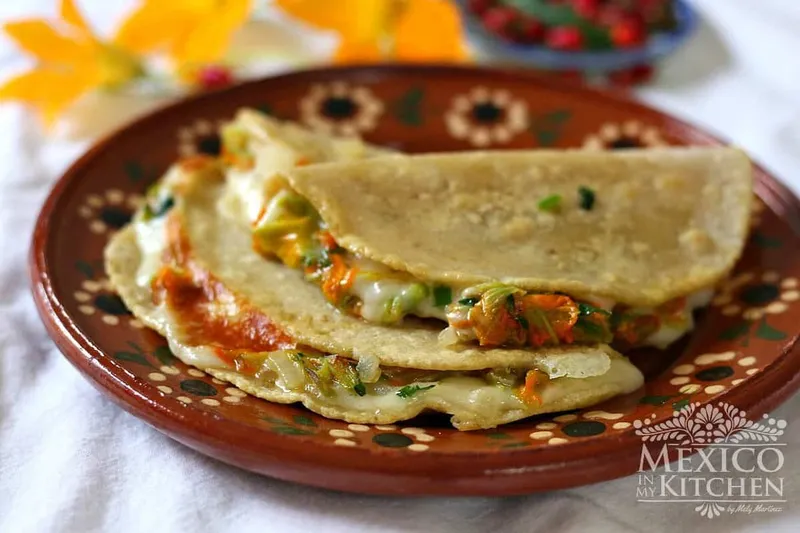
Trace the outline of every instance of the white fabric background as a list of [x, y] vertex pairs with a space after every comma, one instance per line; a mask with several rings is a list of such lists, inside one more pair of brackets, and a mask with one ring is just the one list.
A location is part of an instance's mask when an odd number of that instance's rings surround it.
[[[206, 458], [174, 442], [112, 405], [77, 374], [50, 342], [36, 314], [29, 293], [25, 264], [30, 234], [37, 211], [53, 181], [86, 146], [85, 142], [45, 139], [25, 111], [12, 104], [0, 108], [0, 402], [0, 533], [112, 531], [118, 532], [187, 531], [343, 531], [496, 531], [513, 532], [598, 531], [798, 531], [800, 520], [800, 397], [795, 397], [774, 414], [789, 421], [785, 469], [789, 503], [780, 515], [728, 515], [708, 521], [685, 506], [636, 504], [633, 478], [547, 494], [510, 498], [435, 498], [395, 499], [346, 495], [301, 487], [252, 475]], [[785, 0], [695, 0], [706, 21], [694, 41], [669, 60], [657, 85], [640, 92], [646, 101], [731, 139], [745, 148], [800, 192], [800, 2]], [[79, 2], [99, 26], [109, 28], [126, 4], [87, 0]], [[49, 12], [55, 1], [0, 2], [0, 18]], [[0, 42], [0, 77], [20, 67], [19, 56], [8, 43]]]

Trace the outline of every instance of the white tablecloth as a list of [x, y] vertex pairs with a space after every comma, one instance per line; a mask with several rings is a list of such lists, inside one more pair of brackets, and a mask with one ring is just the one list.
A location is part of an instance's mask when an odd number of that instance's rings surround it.
[[[774, 413], [788, 422], [785, 475], [788, 501], [782, 513], [722, 516], [708, 521], [685, 506], [636, 504], [635, 480], [630, 478], [554, 493], [512, 498], [433, 498], [399, 499], [347, 495], [298, 486], [253, 475], [208, 459], [174, 442], [111, 404], [77, 374], [47, 337], [32, 304], [26, 274], [26, 254], [33, 223], [39, 207], [54, 180], [87, 144], [44, 138], [28, 114], [16, 105], [1, 105], [0, 110], [0, 344], [0, 533], [112, 531], [121, 533], [164, 531], [343, 531], [501, 531], [505, 532], [604, 531], [797, 531], [800, 527], [800, 395]], [[646, 101], [720, 134], [742, 146], [800, 192], [800, 2], [790, 0], [696, 0], [705, 21], [695, 40], [667, 62], [659, 82], [640, 92]], [[108, 27], [122, 11], [116, 2], [80, 1], [99, 26]], [[1, 18], [53, 11], [48, 0], [1, 3]], [[3, 77], [19, 66], [18, 55], [8, 43], [0, 42], [0, 66]]]

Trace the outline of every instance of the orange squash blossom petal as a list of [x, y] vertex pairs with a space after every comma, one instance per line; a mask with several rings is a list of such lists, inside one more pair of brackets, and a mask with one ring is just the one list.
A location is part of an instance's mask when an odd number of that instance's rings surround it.
[[90, 43], [79, 43], [60, 33], [44, 20], [30, 19], [7, 23], [3, 27], [5, 32], [21, 49], [30, 54], [43, 63], [56, 63], [77, 64], [90, 60], [93, 52]]
[[460, 18], [456, 8], [450, 0], [410, 0], [396, 23], [394, 37], [394, 58], [410, 61], [462, 61], [467, 59], [467, 52], [463, 42], [463, 36]]
[[90, 38], [94, 39], [94, 35], [90, 27], [78, 9], [73, 0], [62, 0], [60, 7], [60, 18], [66, 22], [80, 33], [85, 38]]
[[196, 24], [188, 33], [183, 41], [177, 43], [173, 50], [173, 56], [178, 64], [185, 65], [208, 63], [221, 59], [225, 52], [235, 31], [245, 23], [251, 10], [251, 0], [226, 0], [216, 4], [216, 11], [210, 11], [198, 19]]
[[174, 41], [185, 38], [196, 21], [194, 16], [187, 16], [189, 12], [181, 7], [178, 2], [169, 2], [146, 0], [125, 19], [116, 32], [113, 41], [119, 47], [138, 53], [148, 53], [170, 46]]
[[456, 8], [450, 0], [345, 0], [321, 2], [317, 0], [275, 0], [275, 4], [294, 17], [319, 28], [337, 31], [342, 39], [333, 60], [338, 63], [373, 61], [385, 58], [412, 61], [460, 61], [468, 58], [463, 41], [460, 19]]
[[92, 88], [95, 80], [93, 74], [89, 70], [83, 71], [68, 72], [38, 68], [14, 77], [5, 83], [0, 89], [0, 100], [16, 100], [24, 102], [41, 110], [43, 118], [46, 124], [51, 124], [60, 113], [80, 96]]

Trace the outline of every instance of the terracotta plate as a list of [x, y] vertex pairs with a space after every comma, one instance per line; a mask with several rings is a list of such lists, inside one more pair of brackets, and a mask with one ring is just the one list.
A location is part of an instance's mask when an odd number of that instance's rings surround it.
[[64, 175], [44, 205], [34, 236], [30, 266], [37, 304], [49, 332], [69, 360], [108, 397], [162, 432], [212, 457], [270, 476], [330, 488], [365, 493], [499, 495], [563, 488], [628, 475], [638, 467], [641, 442], [633, 427], [635, 420], [663, 421], [687, 404], [726, 401], [757, 417], [785, 399], [800, 383], [800, 350], [795, 348], [800, 321], [800, 236], [800, 202], [763, 170], [758, 170], [757, 192], [761, 199], [751, 240], [733, 278], [722, 287], [692, 336], [667, 353], [649, 350], [632, 356], [648, 377], [644, 390], [585, 410], [539, 417], [493, 430], [463, 433], [453, 430], [442, 417], [423, 417], [395, 426], [354, 425], [323, 418], [298, 406], [267, 404], [174, 359], [160, 336], [144, 329], [109, 288], [100, 258], [108, 237], [128, 221], [142, 193], [179, 154], [219, 153], [220, 143], [214, 128], [242, 106], [252, 106], [283, 119], [297, 120], [324, 131], [363, 135], [367, 140], [413, 152], [490, 148], [585, 147], [615, 149], [643, 146], [719, 143], [714, 138], [682, 122], [628, 100], [516, 72], [434, 67], [365, 67], [304, 72], [258, 81], [183, 101], [137, 121], [94, 147]]

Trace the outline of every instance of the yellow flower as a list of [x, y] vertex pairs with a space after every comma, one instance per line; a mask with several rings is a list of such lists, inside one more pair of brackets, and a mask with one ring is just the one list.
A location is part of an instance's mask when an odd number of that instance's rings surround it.
[[143, 0], [141, 7], [124, 22], [118, 32], [116, 41], [121, 47], [148, 52], [166, 50], [180, 72], [184, 69], [192, 69], [217, 61], [222, 58], [227, 49], [233, 34], [247, 19], [251, 10], [252, 0]]
[[60, 26], [56, 27], [42, 19], [30, 19], [7, 23], [3, 27], [6, 33], [21, 49], [35, 57], [38, 63], [32, 70], [12, 78], [0, 87], [0, 100], [18, 100], [39, 108], [46, 123], [51, 123], [66, 107], [83, 94], [95, 88], [116, 88], [143, 74], [143, 69], [136, 56], [118, 46], [115, 41], [104, 42], [96, 37], [71, 0], [62, 0], [60, 8]]
[[59, 24], [55, 25], [41, 19], [29, 19], [5, 24], [3, 28], [8, 36], [37, 60], [37, 65], [31, 70], [9, 80], [0, 87], [0, 100], [17, 100], [37, 108], [47, 124], [52, 123], [58, 115], [83, 94], [95, 89], [116, 89], [145, 74], [140, 55], [164, 49], [169, 52], [179, 72], [219, 59], [227, 48], [232, 33], [241, 26], [249, 14], [251, 0], [145, 0], [122, 25], [110, 40], [102, 40], [91, 30], [72, 0], [61, 0]]
[[466, 59], [466, 54], [459, 17], [455, 6], [448, 0], [328, 0], [275, 0], [276, 4], [289, 14], [319, 28], [337, 31], [342, 39], [334, 57], [337, 62], [360, 62], [387, 59], [411, 61], [458, 61]]

